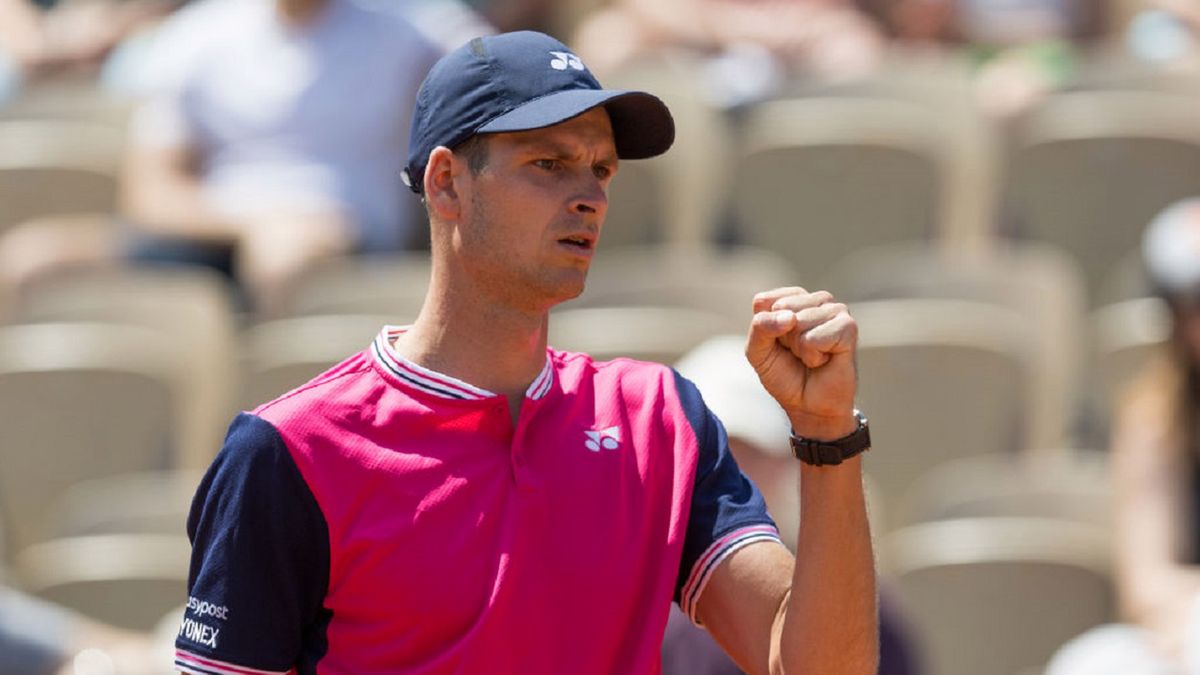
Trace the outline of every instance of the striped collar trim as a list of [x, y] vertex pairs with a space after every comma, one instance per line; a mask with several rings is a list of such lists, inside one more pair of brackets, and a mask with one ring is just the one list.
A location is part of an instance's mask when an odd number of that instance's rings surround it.
[[549, 391], [554, 380], [554, 372], [550, 358], [547, 356], [546, 362], [538, 376], [527, 389], [525, 394], [528, 399], [535, 400], [539, 400], [544, 397]]
[[[385, 326], [371, 345], [371, 350], [376, 361], [388, 372], [407, 384], [426, 392], [444, 398], [462, 400], [483, 400], [497, 396], [497, 394], [416, 364], [398, 354], [392, 344], [397, 337], [408, 330], [409, 326]], [[526, 397], [532, 400], [538, 400], [546, 396], [554, 380], [554, 371], [548, 354], [546, 362], [541, 371], [526, 391]]]

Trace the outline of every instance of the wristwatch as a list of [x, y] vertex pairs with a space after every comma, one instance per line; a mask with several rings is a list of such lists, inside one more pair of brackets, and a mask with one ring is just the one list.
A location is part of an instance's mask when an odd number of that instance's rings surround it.
[[794, 432], [790, 434], [790, 443], [794, 457], [813, 466], [835, 465], [870, 449], [871, 443], [867, 417], [860, 411], [856, 409], [854, 415], [858, 422], [857, 429], [844, 437], [831, 441], [820, 441], [796, 436]]

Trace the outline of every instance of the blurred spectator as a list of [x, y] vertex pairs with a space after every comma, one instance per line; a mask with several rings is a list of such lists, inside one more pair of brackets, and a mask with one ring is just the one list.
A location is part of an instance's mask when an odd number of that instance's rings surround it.
[[1085, 633], [1061, 649], [1047, 671], [1048, 675], [1200, 672], [1200, 197], [1168, 207], [1149, 227], [1143, 239], [1143, 259], [1151, 279], [1173, 313], [1173, 336], [1160, 361], [1151, 363], [1119, 403], [1112, 432], [1113, 471], [1116, 494], [1116, 587], [1123, 614], [1130, 624], [1105, 626]]
[[858, 0], [860, 6], [879, 21], [894, 40], [908, 47], [952, 48], [960, 51], [978, 66], [976, 90], [979, 103], [985, 112], [999, 118], [1011, 117], [1032, 105], [1047, 93], [1065, 84], [1074, 73], [1078, 43], [1100, 37], [1104, 33], [1106, 18], [1105, 3], [1094, 0]]
[[891, 37], [902, 42], [953, 44], [963, 43], [996, 47], [1013, 46], [1048, 39], [1082, 40], [1097, 37], [1104, 31], [1104, 3], [1093, 0], [858, 0], [860, 6], [883, 25]]
[[1126, 35], [1126, 40], [1129, 50], [1138, 60], [1157, 66], [1177, 68], [1195, 68], [1200, 65], [1200, 0], [1144, 0], [1142, 9], [1130, 21]]
[[135, 260], [206, 264], [238, 278], [261, 309], [269, 312], [292, 276], [317, 258], [345, 252], [397, 250], [408, 244], [416, 228], [416, 210], [407, 208], [399, 179], [417, 87], [440, 51], [394, 7], [369, 6], [349, 0], [202, 0], [177, 13], [158, 33], [147, 60], [154, 70], [155, 93], [134, 118], [124, 180], [123, 208], [134, 228], [131, 255]]
[[[419, 28], [444, 52], [452, 51], [475, 37], [496, 32], [495, 22], [477, 10], [480, 3], [461, 0], [358, 0], [361, 4], [378, 9], [395, 11], [398, 6], [403, 6], [404, 13]], [[516, 0], [514, 5], [523, 5], [527, 0]], [[500, 4], [507, 4], [507, 0], [494, 0]], [[536, 5], [543, 0], [528, 0]]]
[[123, 675], [138, 675], [161, 672], [163, 663], [155, 663], [155, 649], [150, 637], [120, 630], [85, 619], [65, 609], [23, 594], [0, 584], [0, 675], [51, 675], [119, 673]]
[[289, 279], [312, 260], [335, 253], [390, 251], [423, 244], [423, 217], [399, 180], [416, 90], [427, 69], [448, 44], [456, 45], [492, 29], [459, 0], [204, 0], [191, 4], [126, 52], [124, 84], [146, 100], [132, 120], [123, 183], [124, 236], [115, 236], [106, 218], [52, 217], [16, 226], [0, 237], [0, 306], [19, 297], [25, 284], [49, 271], [71, 265], [110, 264], [121, 259], [211, 266], [239, 282], [250, 304], [268, 315], [277, 309]]
[[[789, 443], [789, 421], [779, 406], [763, 389], [745, 356], [745, 337], [723, 336], [708, 340], [684, 356], [676, 366], [680, 374], [694, 382], [708, 406], [725, 427], [731, 449], [741, 469], [760, 489], [785, 543], [794, 551], [799, 524], [798, 462], [791, 454]], [[704, 630], [692, 624], [683, 613], [673, 606], [663, 643], [663, 675], [735, 675], [742, 672]], [[916, 672], [908, 643], [895, 614], [885, 595], [880, 604], [880, 675], [907, 675]], [[786, 514], [789, 520], [779, 519]]]
[[135, 117], [125, 180], [125, 211], [138, 230], [133, 247], [134, 259], [208, 264], [239, 277], [261, 308], [269, 310], [291, 277], [314, 259], [343, 252], [402, 249], [415, 229], [415, 212], [405, 208], [399, 179], [416, 88], [439, 51], [398, 12], [344, 0], [205, 0], [179, 13], [159, 32], [151, 60], [161, 75], [159, 91]]
[[[574, 40], [576, 51], [595, 73], [610, 72], [652, 54], [681, 49], [712, 57], [730, 53], [764, 53], [772, 63], [793, 74], [843, 80], [872, 70], [881, 56], [882, 41], [873, 23], [847, 0], [613, 0], [612, 4], [583, 21]], [[763, 68], [762, 63], [752, 62], [749, 68]]]
[[96, 73], [105, 59], [119, 44], [173, 11], [183, 0], [69, 0], [62, 2], [33, 2], [29, 0], [0, 0], [0, 100], [11, 94], [24, 82], [30, 82], [63, 73]]
[[533, 30], [549, 33], [553, 33], [556, 11], [561, 3], [550, 0], [470, 0], [469, 4], [500, 32], [507, 32], [521, 30]]

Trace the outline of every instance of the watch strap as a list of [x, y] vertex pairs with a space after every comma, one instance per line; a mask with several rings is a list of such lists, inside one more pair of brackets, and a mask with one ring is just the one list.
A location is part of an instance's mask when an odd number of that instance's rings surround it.
[[854, 414], [859, 423], [857, 429], [844, 437], [831, 441], [821, 441], [797, 436], [793, 433], [790, 434], [790, 444], [794, 456], [801, 461], [814, 466], [837, 465], [850, 458], [869, 450], [871, 446], [871, 442], [867, 418], [861, 411], [855, 410]]

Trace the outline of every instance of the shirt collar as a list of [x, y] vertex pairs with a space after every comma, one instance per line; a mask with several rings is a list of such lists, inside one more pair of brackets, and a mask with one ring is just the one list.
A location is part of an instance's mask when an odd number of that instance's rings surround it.
[[[392, 342], [400, 335], [408, 330], [410, 326], [385, 326], [377, 336], [371, 346], [373, 357], [383, 370], [407, 385], [442, 398], [462, 400], [481, 400], [497, 396], [497, 394], [455, 378], [421, 366], [405, 358], [395, 351]], [[548, 352], [543, 369], [526, 390], [525, 395], [529, 400], [539, 400], [547, 395], [554, 380], [554, 369]]]

